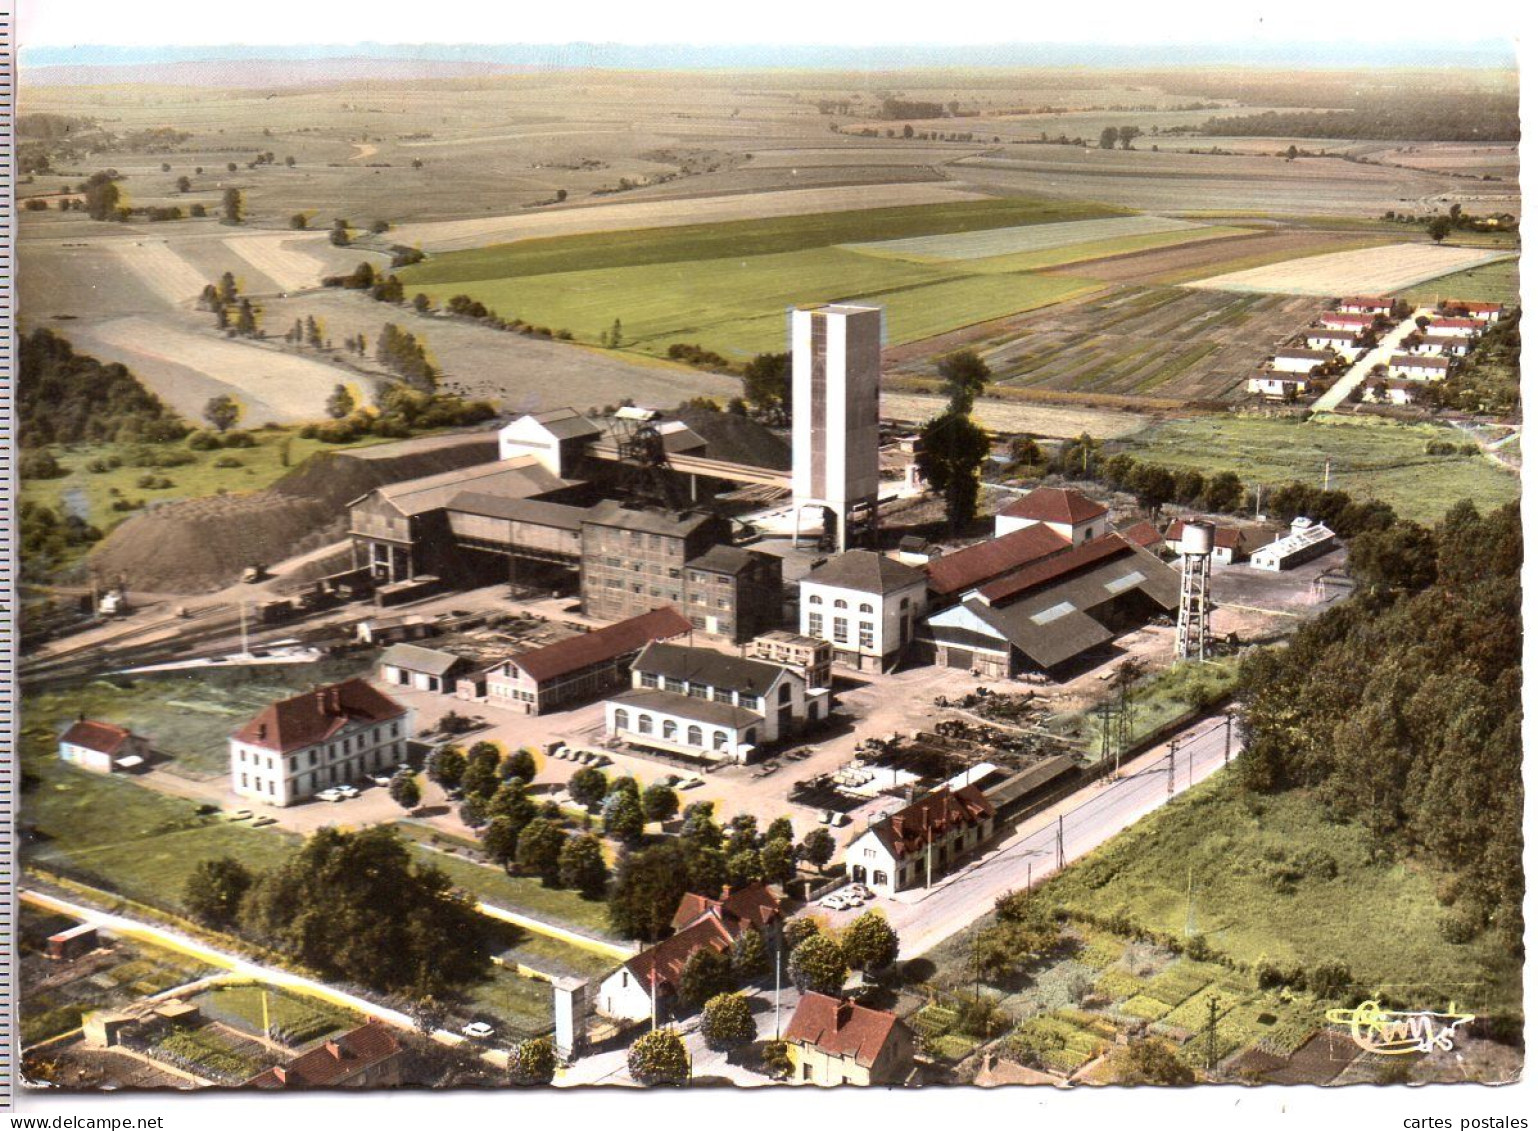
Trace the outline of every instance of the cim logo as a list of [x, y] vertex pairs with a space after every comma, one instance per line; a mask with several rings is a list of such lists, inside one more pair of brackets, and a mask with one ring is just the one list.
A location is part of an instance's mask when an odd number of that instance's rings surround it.
[[1352, 1009], [1330, 1009], [1325, 1018], [1331, 1023], [1348, 1027], [1354, 1042], [1365, 1051], [1386, 1055], [1448, 1051], [1453, 1047], [1453, 1035], [1457, 1029], [1475, 1019], [1475, 1015], [1456, 1012], [1455, 1004], [1450, 1003], [1448, 1012], [1421, 1011], [1409, 1012], [1384, 1010], [1377, 1001], [1366, 1001]]

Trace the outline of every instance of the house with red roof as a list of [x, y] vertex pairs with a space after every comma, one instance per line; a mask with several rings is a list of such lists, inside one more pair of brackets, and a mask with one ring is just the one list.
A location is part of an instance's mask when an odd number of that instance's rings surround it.
[[486, 702], [535, 716], [584, 704], [630, 682], [630, 666], [644, 647], [653, 642], [676, 640], [692, 633], [690, 621], [674, 606], [664, 607], [506, 659], [483, 674]]
[[[1231, 565], [1243, 559], [1248, 551], [1240, 529], [1230, 526], [1217, 525], [1214, 529], [1213, 562], [1220, 565]], [[1186, 523], [1184, 519], [1176, 519], [1169, 525], [1163, 536], [1164, 548], [1174, 554], [1179, 554]]]
[[393, 770], [406, 760], [406, 743], [414, 734], [414, 712], [362, 679], [356, 678], [314, 689], [271, 704], [230, 736], [231, 781], [233, 792], [247, 799], [281, 807], [298, 803], [331, 786], [354, 782], [370, 774]]
[[892, 1013], [810, 991], [802, 996], [784, 1034], [792, 1070], [789, 1082], [821, 1086], [854, 1085], [861, 1086], [902, 1084], [911, 1071], [915, 1044], [911, 1030]]
[[867, 885], [878, 894], [889, 896], [914, 886], [929, 886], [946, 871], [978, 852], [994, 833], [996, 810], [975, 784], [953, 789], [948, 784], [873, 823], [848, 846], [844, 855], [845, 869], [850, 881]]
[[59, 737], [59, 755], [62, 760], [83, 769], [101, 773], [135, 770], [143, 766], [151, 753], [148, 740], [114, 724], [98, 720], [88, 720], [82, 715]]
[[966, 592], [995, 579], [1039, 561], [1067, 551], [1073, 547], [1070, 539], [1044, 524], [1036, 523], [1015, 530], [1011, 533], [980, 542], [934, 559], [927, 566], [930, 609], [939, 609], [955, 603]]
[[1108, 508], [1075, 490], [1058, 487], [1040, 487], [1011, 502], [997, 513], [995, 520], [995, 536], [1000, 537], [1037, 524], [1043, 525], [1076, 546], [1110, 532], [1111, 528]]
[[1485, 322], [1472, 318], [1448, 317], [1439, 317], [1431, 320], [1424, 330], [1424, 335], [1429, 338], [1454, 337], [1476, 337], [1485, 327]]
[[618, 1020], [639, 1021], [668, 1015], [676, 1003], [684, 969], [694, 955], [705, 949], [729, 956], [739, 938], [750, 929], [762, 934], [771, 953], [777, 947], [784, 918], [780, 900], [764, 882], [757, 881], [734, 891], [727, 889], [718, 900], [687, 892], [681, 899], [672, 921], [673, 935], [637, 953], [600, 983], [595, 1004], [599, 1013]]
[[1472, 302], [1463, 300], [1450, 299], [1439, 302], [1438, 311], [1447, 315], [1474, 319], [1486, 324], [1490, 324], [1500, 319], [1504, 309], [1503, 304], [1496, 302]]
[[274, 1066], [245, 1082], [243, 1087], [275, 1089], [292, 1088], [375, 1088], [398, 1087], [405, 1083], [403, 1074], [405, 1051], [399, 1039], [380, 1021], [371, 1022], [327, 1041], [285, 1065]]

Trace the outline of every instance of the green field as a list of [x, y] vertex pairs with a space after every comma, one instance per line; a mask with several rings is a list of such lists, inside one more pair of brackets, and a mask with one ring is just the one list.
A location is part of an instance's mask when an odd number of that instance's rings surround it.
[[254, 984], [216, 986], [189, 999], [210, 1018], [252, 1034], [263, 1035], [265, 1022], [286, 1032], [288, 1043], [302, 1045], [328, 1034], [354, 1027], [363, 1020], [350, 1011], [321, 1000], [304, 997], [286, 990], [268, 988]]
[[509, 969], [494, 966], [490, 977], [466, 989], [456, 1001], [457, 1008], [470, 1016], [485, 1018], [495, 1026], [497, 1041], [505, 1043], [549, 1034], [553, 1027], [553, 993], [549, 984], [540, 980], [523, 977]]
[[[67, 473], [57, 478], [24, 480], [22, 494], [24, 500], [68, 510], [106, 532], [136, 511], [112, 509], [118, 499], [151, 505], [163, 502], [253, 491], [269, 486], [316, 451], [358, 447], [387, 441], [372, 438], [348, 446], [297, 437], [291, 429], [252, 431], [257, 447], [196, 453], [180, 443], [157, 445], [107, 444], [48, 445], [47, 449]], [[186, 455], [192, 461], [182, 466], [162, 468], [132, 466], [137, 453]], [[145, 475], [170, 479], [171, 487], [141, 488], [136, 484]], [[115, 459], [122, 465], [95, 473], [87, 469], [95, 462]], [[215, 467], [221, 459], [239, 461], [239, 467]]]
[[[1219, 776], [1179, 797], [1047, 883], [1043, 894], [1066, 908], [1103, 917], [1123, 915], [1138, 927], [1183, 938], [1190, 928], [1221, 953], [1249, 965], [1261, 959], [1310, 967], [1331, 959], [1346, 963], [1363, 998], [1382, 988], [1398, 999], [1420, 998], [1441, 1005], [1451, 997], [1482, 1012], [1521, 1007], [1520, 963], [1486, 938], [1460, 945], [1449, 944], [1438, 931], [1437, 874], [1413, 861], [1383, 862], [1370, 832], [1354, 822], [1332, 823], [1316, 800], [1301, 791], [1247, 800]], [[1280, 877], [1292, 869], [1303, 877], [1289, 884]]]
[[[505, 317], [572, 332], [579, 341], [595, 342], [619, 319], [624, 348], [660, 356], [674, 342], [694, 343], [736, 359], [785, 348], [785, 309], [791, 305], [841, 300], [878, 302], [886, 307], [888, 344], [912, 341], [969, 324], [1058, 302], [1098, 286], [1082, 279], [1033, 277], [1021, 266], [988, 262], [916, 263], [835, 246], [865, 241], [1097, 218], [1117, 214], [1099, 206], [1010, 199], [917, 208], [895, 208], [550, 239], [444, 254], [400, 273], [409, 290], [426, 292], [439, 305], [456, 294], [467, 293]], [[1033, 265], [1065, 262], [1061, 248], [1056, 257]]]
[[1173, 468], [1194, 467], [1208, 474], [1229, 469], [1237, 473], [1249, 489], [1259, 484], [1274, 488], [1295, 480], [1323, 486], [1326, 459], [1330, 461], [1330, 485], [1359, 499], [1378, 498], [1392, 505], [1400, 515], [1424, 523], [1435, 523], [1455, 501], [1469, 497], [1482, 512], [1518, 498], [1519, 478], [1498, 468], [1482, 456], [1429, 456], [1424, 452], [1428, 439], [1461, 440], [1461, 435], [1445, 427], [1333, 416], [1312, 420], [1228, 415], [1166, 421], [1127, 439], [1128, 450], [1135, 457]]
[[1494, 263], [1486, 264], [1445, 276], [1401, 292], [1400, 296], [1415, 304], [1430, 304], [1442, 299], [1452, 299], [1473, 302], [1499, 302], [1509, 306], [1519, 302], [1519, 260], [1509, 259]]

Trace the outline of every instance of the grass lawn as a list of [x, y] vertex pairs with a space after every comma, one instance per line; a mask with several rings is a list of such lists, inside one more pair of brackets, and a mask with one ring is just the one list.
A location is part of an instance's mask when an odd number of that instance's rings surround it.
[[264, 1033], [264, 1020], [287, 1033], [289, 1044], [302, 1045], [325, 1035], [356, 1026], [363, 1019], [352, 1012], [323, 1001], [303, 997], [285, 990], [272, 989], [253, 984], [219, 986], [200, 993], [191, 999], [209, 1017], [246, 1032], [259, 1035]]
[[1496, 302], [1512, 305], [1518, 302], [1519, 262], [1515, 258], [1476, 267], [1444, 276], [1401, 292], [1401, 296], [1416, 304], [1431, 304], [1441, 299], [1454, 299], [1475, 302]]
[[[113, 511], [113, 503], [119, 499], [151, 505], [167, 501], [205, 497], [224, 492], [233, 494], [257, 490], [269, 486], [316, 451], [345, 449], [384, 441], [372, 438], [352, 445], [336, 445], [299, 437], [290, 429], [252, 431], [257, 447], [194, 453], [183, 443], [156, 445], [110, 444], [51, 445], [47, 448], [69, 474], [55, 478], [25, 480], [22, 493], [23, 499], [78, 514], [105, 533], [135, 511]], [[133, 467], [135, 451], [191, 457], [195, 461], [171, 468]], [[143, 489], [136, 484], [145, 475], [171, 480], [172, 487]], [[100, 472], [86, 470], [95, 461], [121, 460], [121, 466]], [[237, 467], [215, 467], [221, 459], [240, 461]]]
[[[672, 343], [694, 343], [737, 359], [786, 348], [785, 308], [792, 305], [840, 300], [878, 302], [886, 307], [888, 344], [912, 341], [969, 324], [1062, 301], [1097, 285], [1079, 279], [1032, 277], [1022, 266], [992, 261], [912, 262], [837, 246], [857, 242], [1096, 218], [1116, 214], [1099, 206], [1012, 199], [916, 208], [884, 209], [530, 241], [442, 255], [400, 273], [409, 290], [425, 292], [438, 303], [467, 292], [504, 316], [573, 333], [578, 341], [595, 342], [619, 319], [625, 349], [661, 356]], [[1069, 262], [1065, 248], [1031, 266]]]
[[1146, 233], [1089, 241], [1034, 251], [1025, 251], [965, 260], [948, 260], [938, 257], [900, 256], [879, 251], [880, 244], [859, 249], [865, 254], [882, 255], [906, 259], [911, 262], [965, 266], [968, 271], [979, 273], [1005, 273], [1050, 268], [1114, 256], [1250, 233], [1247, 229], [1216, 226], [1175, 231]]
[[466, 989], [457, 1000], [458, 1008], [468, 1016], [483, 1017], [495, 1026], [499, 1044], [549, 1034], [553, 1028], [553, 990], [547, 982], [518, 975], [514, 970], [494, 966], [490, 977]]
[[229, 772], [228, 735], [272, 701], [301, 692], [317, 683], [326, 683], [366, 673], [371, 656], [360, 654], [339, 660], [328, 659], [312, 664], [263, 666], [118, 677], [60, 690], [27, 690], [24, 701], [27, 749], [37, 760], [55, 760], [54, 738], [79, 715], [116, 723], [148, 738], [156, 751], [173, 757], [173, 772], [203, 780]]
[[[1128, 696], [1131, 712], [1129, 741], [1134, 744], [1197, 706], [1213, 703], [1235, 683], [1239, 660], [1237, 656], [1227, 656], [1203, 663], [1185, 662], [1163, 669], [1133, 685]], [[1068, 738], [1083, 742], [1088, 758], [1098, 759], [1101, 748], [1101, 720], [1096, 708], [1090, 708], [1051, 720], [1052, 729]], [[1115, 702], [1117, 694], [1107, 687], [1106, 696]]]
[[[1521, 1006], [1520, 962], [1483, 937], [1462, 945], [1449, 944], [1438, 931], [1437, 875], [1413, 862], [1382, 862], [1374, 858], [1372, 836], [1358, 824], [1330, 824], [1318, 802], [1302, 791], [1250, 800], [1229, 788], [1221, 775], [1184, 794], [1048, 882], [1043, 891], [1055, 904], [1100, 916], [1126, 916], [1139, 927], [1181, 937], [1191, 924], [1215, 950], [1250, 965], [1262, 958], [1308, 967], [1338, 959], [1351, 969], [1363, 998], [1382, 988], [1395, 996], [1441, 1006], [1454, 999], [1481, 1012]], [[1277, 877], [1294, 867], [1306, 877], [1290, 886]]]
[[1272, 488], [1296, 480], [1322, 485], [1326, 459], [1331, 463], [1331, 485], [1359, 499], [1378, 498], [1390, 503], [1402, 517], [1433, 524], [1458, 500], [1469, 497], [1482, 512], [1518, 498], [1520, 487], [1517, 476], [1503, 472], [1481, 456], [1430, 456], [1425, 453], [1426, 442], [1435, 439], [1462, 440], [1462, 435], [1442, 426], [1332, 416], [1308, 421], [1243, 415], [1226, 415], [1162, 422], [1127, 439], [1131, 455], [1173, 468], [1194, 467], [1206, 473], [1234, 470], [1248, 487], [1260, 483]]
[[[419, 843], [416, 851], [419, 859], [439, 867], [461, 888], [479, 900], [514, 912], [518, 912], [597, 937], [610, 938], [606, 902], [585, 900], [574, 891], [544, 887], [538, 879], [510, 875], [497, 867], [479, 864], [455, 855], [429, 849]], [[413, 841], [428, 841], [429, 831], [406, 822], [395, 826]]]

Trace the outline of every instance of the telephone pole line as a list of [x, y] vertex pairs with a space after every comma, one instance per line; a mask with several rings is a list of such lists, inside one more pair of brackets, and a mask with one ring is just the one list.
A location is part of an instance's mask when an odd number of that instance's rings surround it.
[[1175, 790], [1175, 761], [1179, 740], [1178, 736], [1171, 739], [1169, 747], [1169, 759], [1167, 785], [1167, 796], [1173, 797]]

